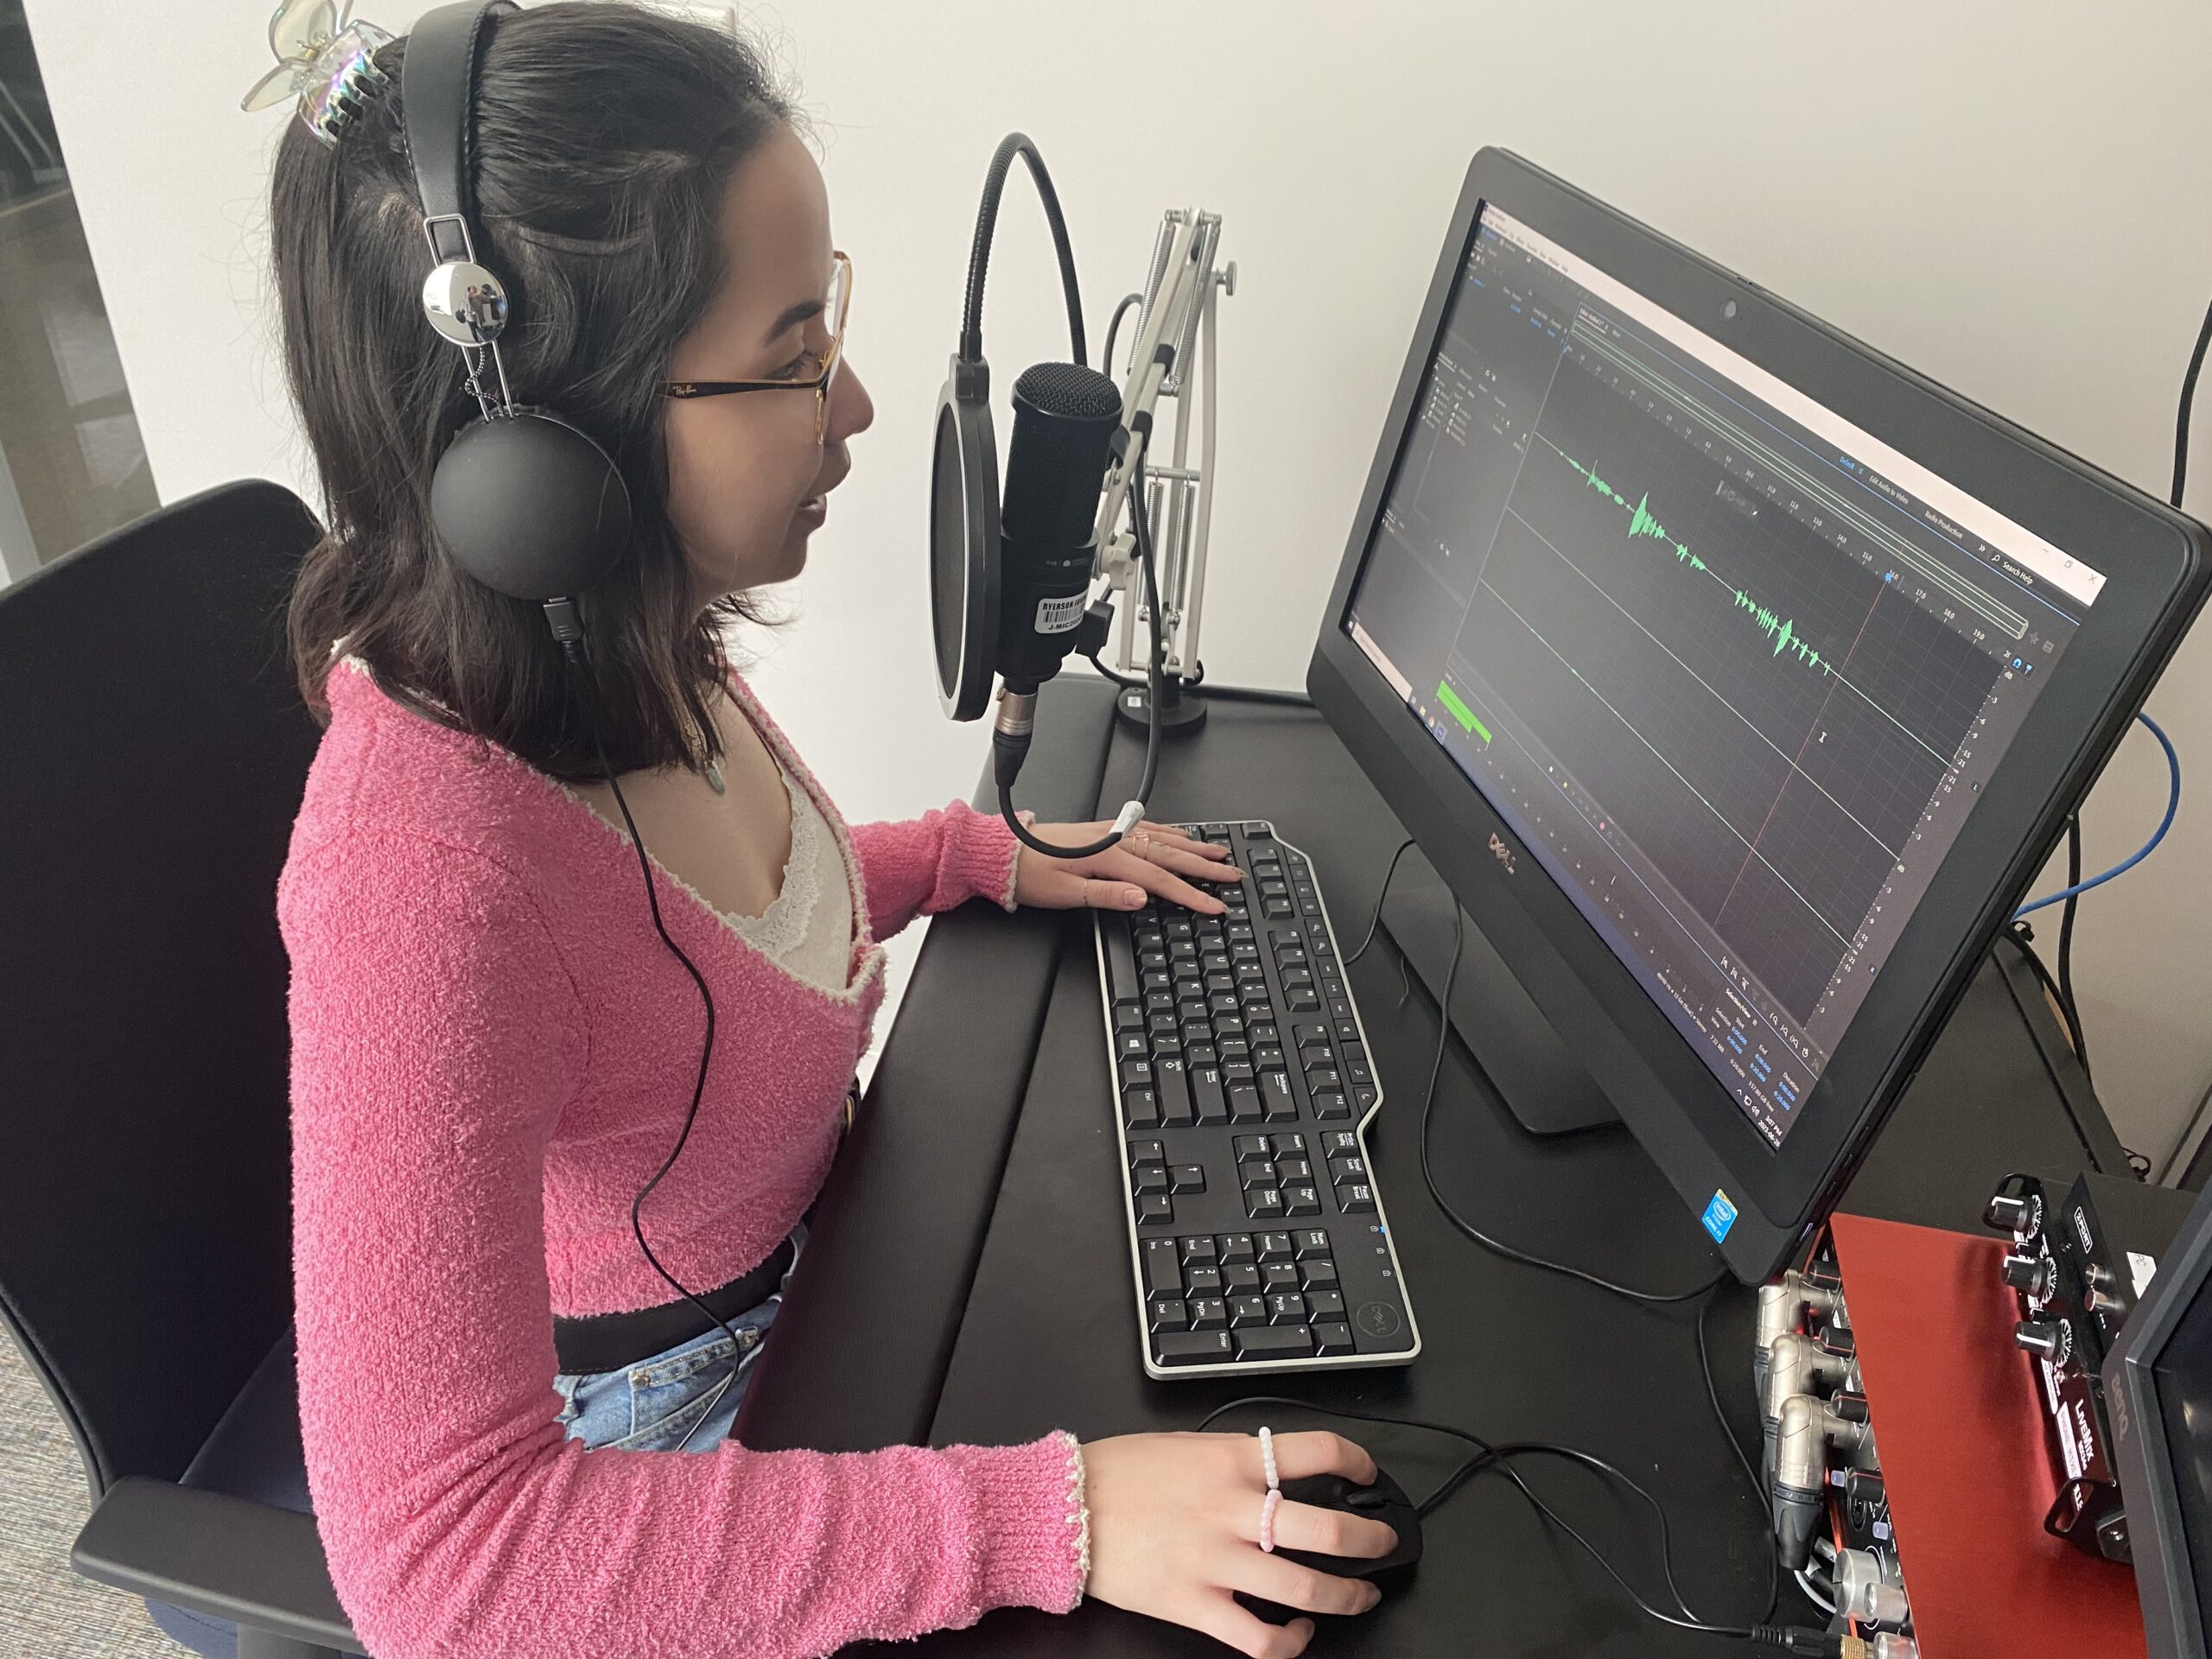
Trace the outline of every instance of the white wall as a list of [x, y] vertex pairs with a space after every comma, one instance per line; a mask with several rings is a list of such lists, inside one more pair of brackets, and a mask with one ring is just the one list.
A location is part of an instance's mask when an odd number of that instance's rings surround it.
[[[1466, 158], [1486, 142], [1509, 146], [2040, 433], [2163, 497], [2179, 373], [2212, 283], [2212, 219], [2202, 211], [2212, 124], [2200, 67], [2212, 57], [2212, 10], [2190, 0], [2093, 8], [2065, 0], [1550, 0], [1548, 4], [1137, 2], [1117, 8], [786, 0], [744, 11], [795, 74], [821, 127], [837, 235], [856, 261], [854, 353], [880, 409], [795, 597], [801, 620], [762, 646], [761, 690], [852, 815], [906, 813], [970, 788], [984, 749], [980, 728], [951, 727], [933, 706], [922, 554], [928, 420], [954, 335], [978, 184], [995, 140], [1017, 125], [1039, 140], [1066, 203], [1093, 330], [1141, 271], [1160, 210], [1192, 201], [1223, 213], [1241, 288], [1223, 308], [1224, 438], [1205, 658], [1221, 679], [1297, 683]], [[188, 29], [154, 0], [28, 0], [34, 34], [162, 499], [247, 474], [305, 478], [270, 355], [261, 271], [265, 164], [282, 117], [240, 115], [235, 101], [266, 65], [266, 0], [200, 0]], [[2199, 781], [2158, 859], [2086, 902], [2076, 960], [2101, 1089], [2126, 1138], [2159, 1154], [2212, 1082], [2212, 1022], [2202, 1018], [2212, 791]], [[1065, 348], [1048, 246], [1033, 199], [1017, 184], [1003, 211], [985, 336], [1001, 377]], [[2139, 734], [2127, 743], [2087, 810], [2092, 863], [2116, 859], [2155, 821], [2164, 786], [2154, 746]], [[2151, 701], [2201, 778], [2212, 765], [2212, 654], [2200, 630]], [[397, 30], [423, 9], [412, 0], [365, 0], [368, 16]]]

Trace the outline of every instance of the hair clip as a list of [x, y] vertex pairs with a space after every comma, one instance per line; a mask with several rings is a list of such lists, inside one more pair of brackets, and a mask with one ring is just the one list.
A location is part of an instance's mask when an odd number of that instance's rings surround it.
[[326, 146], [334, 148], [347, 123], [392, 84], [391, 76], [375, 64], [371, 54], [396, 37], [367, 21], [348, 22], [353, 0], [345, 0], [342, 8], [334, 0], [283, 0], [270, 20], [268, 40], [279, 62], [242, 99], [241, 108], [248, 112], [271, 107], [287, 95], [297, 94], [299, 118]]

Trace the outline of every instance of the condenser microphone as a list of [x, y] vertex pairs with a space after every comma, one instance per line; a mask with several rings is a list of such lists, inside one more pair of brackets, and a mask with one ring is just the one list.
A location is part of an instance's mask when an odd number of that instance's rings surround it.
[[[1011, 792], [1032, 741], [1038, 689], [1089, 636], [1103, 643], [1107, 618], [1088, 604], [1096, 566], [1096, 526], [1109, 458], [1133, 440], [1123, 431], [1122, 392], [1108, 377], [1087, 367], [1080, 295], [1064, 217], [1041, 157], [1026, 136], [1015, 132], [1000, 143], [987, 175], [971, 254], [962, 331], [938, 405], [931, 469], [930, 542], [933, 633], [943, 707], [957, 721], [980, 717], [995, 678], [1004, 677], [993, 729], [993, 770], [1001, 817], [1024, 847], [1049, 858], [1085, 859], [1112, 848], [1139, 823], [1158, 767], [1158, 649], [1148, 669], [1154, 710], [1138, 796], [1125, 804], [1106, 836], [1083, 846], [1048, 842], [1035, 836], [1014, 809]], [[1003, 181], [1017, 157], [1033, 176], [1055, 243], [1070, 327], [1070, 361], [1034, 365], [1016, 382], [1014, 428], [1001, 497], [981, 324], [985, 277]], [[1160, 626], [1156, 604], [1152, 616], [1156, 645]], [[1148, 542], [1140, 512], [1139, 543]], [[1149, 545], [1144, 562], [1151, 592]]]
[[1108, 376], [1078, 363], [1052, 362], [1036, 365], [1023, 373], [1014, 388], [1014, 423], [1008, 451], [1001, 526], [999, 628], [994, 665], [1010, 694], [1030, 693], [1058, 672], [1076, 641], [1096, 567], [1096, 524], [1105, 474], [1121, 424], [1122, 394]]

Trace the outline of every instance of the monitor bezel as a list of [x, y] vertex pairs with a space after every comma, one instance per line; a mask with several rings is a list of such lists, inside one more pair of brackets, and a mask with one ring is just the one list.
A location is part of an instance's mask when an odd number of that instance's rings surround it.
[[[2082, 796], [2088, 789], [2204, 598], [2212, 574], [2212, 531], [1506, 151], [1486, 147], [1470, 162], [1361, 495], [1307, 676], [1315, 702], [1454, 892], [1695, 1212], [1722, 1192], [1738, 1212], [1720, 1249], [1747, 1281], [1766, 1274], [1827, 1210]], [[1482, 207], [1491, 202], [2062, 549], [2075, 551], [2107, 580], [1986, 789], [1780, 1148], [1773, 1148], [1597, 932], [1351, 639], [1345, 620]]]
[[2144, 1617], [2148, 1659], [2202, 1659], [2207, 1650], [2193, 1568], [2183, 1534], [2179, 1493], [2173, 1474], [2173, 1453], [2157, 1393], [2156, 1370], [2183, 1318], [2212, 1269], [2212, 1200], [2200, 1197], [2161, 1258], [2150, 1286], [2129, 1317], [2102, 1372], [2117, 1473], [2128, 1519], [2129, 1544]]

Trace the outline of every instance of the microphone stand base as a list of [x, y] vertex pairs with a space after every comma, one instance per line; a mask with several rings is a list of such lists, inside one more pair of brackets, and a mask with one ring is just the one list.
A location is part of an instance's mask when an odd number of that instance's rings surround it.
[[[1163, 680], [1160, 712], [1163, 739], [1194, 734], [1205, 724], [1208, 710], [1202, 697], [1187, 691], [1179, 677], [1167, 677]], [[1142, 734], [1149, 734], [1151, 715], [1148, 689], [1141, 685], [1120, 690], [1115, 702], [1117, 717]]]

